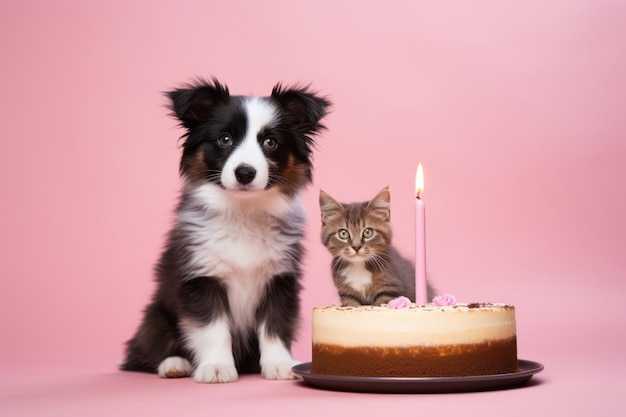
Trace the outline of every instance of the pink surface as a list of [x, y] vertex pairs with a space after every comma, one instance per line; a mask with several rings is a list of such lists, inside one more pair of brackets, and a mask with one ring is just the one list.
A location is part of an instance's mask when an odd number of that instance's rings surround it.
[[[514, 415], [624, 415], [626, 326], [623, 305], [626, 269], [626, 165], [626, 76], [626, 6], [619, 0], [529, 1], [331, 1], [302, 2], [284, 1], [117, 1], [103, 2], [4, 0], [0, 5], [2, 151], [0, 155], [0, 415], [17, 415], [206, 414], [213, 411], [255, 415], [261, 409], [283, 414], [379, 414], [393, 408], [418, 413], [476, 411]], [[155, 376], [116, 372], [115, 367], [153, 289], [152, 268], [167, 232], [179, 187], [177, 174], [179, 130], [168, 116], [162, 92], [199, 75], [216, 76], [238, 94], [268, 94], [275, 82], [308, 82], [332, 99], [335, 105], [315, 158], [315, 182], [304, 198], [310, 214], [301, 332], [293, 353], [304, 362], [310, 359], [310, 308], [337, 302], [329, 273], [330, 257], [319, 241], [318, 191], [322, 188], [343, 201], [364, 200], [389, 185], [396, 244], [409, 257], [414, 253], [413, 219], [415, 166], [422, 161], [426, 183], [428, 273], [437, 288], [464, 301], [503, 301], [517, 305], [519, 357], [541, 362], [547, 367], [526, 389], [475, 394], [407, 396], [364, 395], [317, 391], [289, 381], [267, 382], [254, 375], [224, 386], [195, 385], [191, 380], [163, 381]]]

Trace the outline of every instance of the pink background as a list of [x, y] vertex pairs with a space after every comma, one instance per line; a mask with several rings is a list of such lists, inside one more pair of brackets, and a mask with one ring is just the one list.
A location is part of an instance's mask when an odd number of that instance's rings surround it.
[[[551, 411], [556, 415], [624, 415], [626, 326], [624, 307], [626, 264], [626, 116], [626, 4], [620, 0], [522, 1], [207, 1], [0, 1], [0, 73], [2, 144], [0, 156], [0, 377], [3, 415], [118, 413], [128, 406], [157, 415], [176, 409], [199, 414], [210, 400], [236, 412], [253, 412], [259, 404], [272, 411], [297, 406], [304, 410], [379, 413], [392, 405], [456, 411], [489, 406], [495, 412]], [[414, 175], [418, 161], [424, 163], [429, 274], [436, 287], [464, 301], [503, 301], [517, 305], [519, 357], [544, 363], [547, 369], [532, 380], [538, 382], [521, 390], [449, 396], [368, 396], [355, 403], [351, 394], [316, 391], [290, 381], [270, 383], [255, 375], [222, 387], [195, 385], [190, 380], [162, 381], [155, 376], [116, 372], [115, 367], [153, 289], [152, 270], [169, 227], [180, 184], [177, 171], [180, 131], [167, 113], [162, 92], [196, 76], [214, 76], [229, 85], [232, 93], [267, 95], [276, 82], [309, 82], [335, 104], [315, 157], [315, 182], [305, 195], [309, 216], [301, 333], [293, 353], [304, 362], [310, 360], [310, 310], [337, 301], [329, 272], [330, 257], [319, 241], [318, 193], [321, 188], [343, 201], [366, 200], [384, 186], [391, 186], [395, 245], [413, 258]], [[242, 405], [228, 399], [253, 398]]]

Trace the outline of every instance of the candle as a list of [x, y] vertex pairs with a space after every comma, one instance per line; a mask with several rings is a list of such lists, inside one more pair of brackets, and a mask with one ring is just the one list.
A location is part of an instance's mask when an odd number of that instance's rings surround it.
[[425, 220], [425, 206], [421, 197], [424, 190], [424, 178], [422, 165], [419, 162], [416, 174], [415, 226], [415, 240], [416, 262], [415, 276], [416, 288], [416, 304], [421, 305], [425, 305], [427, 301], [426, 260]]

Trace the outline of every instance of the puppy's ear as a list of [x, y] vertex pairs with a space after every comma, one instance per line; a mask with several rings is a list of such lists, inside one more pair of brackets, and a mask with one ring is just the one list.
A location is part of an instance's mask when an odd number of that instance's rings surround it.
[[230, 97], [228, 87], [219, 83], [217, 79], [213, 78], [212, 81], [205, 81], [200, 79], [193, 84], [188, 84], [181, 88], [165, 93], [171, 102], [169, 106], [174, 116], [180, 120], [182, 125], [189, 129], [199, 122], [201, 122], [209, 118], [216, 104], [223, 102], [228, 101]]
[[321, 97], [316, 93], [311, 91], [308, 86], [297, 86], [285, 87], [279, 83], [273, 88], [271, 97], [291, 118], [290, 122], [303, 134], [313, 134], [326, 128], [320, 122], [323, 117], [327, 114], [331, 104], [329, 100], [325, 97]]

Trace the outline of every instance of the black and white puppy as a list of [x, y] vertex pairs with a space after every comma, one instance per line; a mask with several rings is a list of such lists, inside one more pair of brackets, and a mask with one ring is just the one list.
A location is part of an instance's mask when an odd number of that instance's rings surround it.
[[299, 194], [312, 180], [311, 158], [315, 135], [325, 128], [321, 122], [331, 102], [304, 87], [275, 85], [269, 97], [231, 96], [227, 87], [214, 79], [209, 81], [200, 80], [168, 93], [173, 113], [185, 130], [180, 170], [184, 182], [174, 224], [156, 270], [157, 288], [150, 304], [145, 308], [143, 320], [135, 335], [127, 342], [125, 359], [120, 368], [126, 370], [154, 372], [165, 378], [191, 376], [198, 382], [211, 383], [236, 381], [239, 373], [261, 372], [266, 379], [294, 379], [291, 369], [296, 362], [289, 351], [298, 326], [302, 246], [305, 222], [305, 214]]

